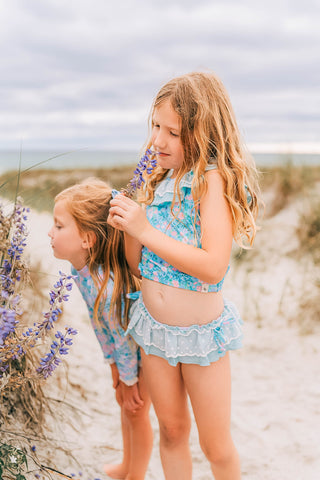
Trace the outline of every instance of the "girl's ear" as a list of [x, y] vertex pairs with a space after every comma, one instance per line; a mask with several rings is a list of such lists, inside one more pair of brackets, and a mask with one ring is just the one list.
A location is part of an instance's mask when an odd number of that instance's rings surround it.
[[96, 241], [96, 236], [94, 232], [90, 231], [89, 232], [85, 232], [83, 236], [82, 243], [83, 248], [88, 249], [92, 248]]

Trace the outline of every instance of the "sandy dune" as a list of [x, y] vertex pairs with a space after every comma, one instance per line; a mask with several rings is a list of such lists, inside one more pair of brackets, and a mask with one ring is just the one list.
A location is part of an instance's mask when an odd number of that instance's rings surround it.
[[[233, 409], [232, 430], [242, 461], [243, 478], [258, 480], [290, 480], [295, 479], [320, 480], [320, 434], [319, 329], [315, 328], [312, 334], [302, 335], [300, 325], [295, 321], [302, 296], [312, 288], [312, 281], [319, 273], [308, 259], [298, 262], [290, 252], [297, 246], [294, 231], [297, 215], [293, 205], [265, 223], [258, 237], [256, 256], [234, 262], [225, 285], [225, 296], [236, 301], [245, 321], [245, 346], [241, 351], [232, 353], [233, 382]], [[76, 287], [66, 307], [62, 322], [80, 330], [67, 360], [69, 382], [66, 381], [65, 370], [47, 382], [50, 395], [66, 403], [56, 403], [57, 422], [52, 427], [51, 435], [58, 439], [59, 444], [72, 450], [72, 457], [59, 451], [51, 452], [51, 466], [69, 474], [73, 473], [78, 477], [81, 470], [84, 480], [108, 478], [101, 472], [103, 463], [118, 462], [121, 457], [120, 419], [112, 388], [108, 366], [104, 364], [102, 354], [89, 324], [86, 307]], [[54, 259], [50, 250], [47, 234], [51, 221], [50, 214], [30, 214], [29, 253], [42, 260], [42, 270], [49, 273], [49, 284], [60, 270], [69, 271], [69, 264]], [[206, 480], [211, 478], [209, 467], [198, 445], [196, 428], [193, 423], [191, 438], [195, 480]], [[154, 449], [146, 480], [162, 480], [163, 476], [158, 451], [159, 437], [156, 416], [151, 411], [154, 430]], [[72, 416], [73, 429], [62, 414]], [[66, 402], [76, 408], [67, 407]]]

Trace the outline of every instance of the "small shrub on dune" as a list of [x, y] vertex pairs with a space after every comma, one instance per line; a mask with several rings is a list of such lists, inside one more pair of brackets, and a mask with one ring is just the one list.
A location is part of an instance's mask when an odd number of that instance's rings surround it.
[[297, 228], [297, 233], [300, 244], [300, 249], [301, 253], [307, 252], [311, 254], [316, 265], [320, 264], [320, 199], [315, 200], [311, 200], [305, 205], [304, 212], [300, 215], [299, 224]]
[[276, 214], [284, 208], [296, 197], [309, 191], [314, 186], [315, 182], [320, 180], [320, 170], [318, 167], [308, 166], [294, 166], [290, 157], [284, 165], [277, 166], [269, 169], [265, 169], [261, 176], [262, 189], [265, 190], [272, 188], [274, 192], [273, 198], [268, 206], [268, 217], [272, 216]]

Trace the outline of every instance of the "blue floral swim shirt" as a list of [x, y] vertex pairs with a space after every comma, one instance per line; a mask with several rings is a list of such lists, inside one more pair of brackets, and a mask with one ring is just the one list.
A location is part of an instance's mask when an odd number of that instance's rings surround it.
[[93, 312], [95, 300], [98, 293], [87, 266], [78, 271], [73, 266], [71, 270], [75, 277], [75, 281], [87, 306], [89, 315], [93, 329], [101, 347], [106, 362], [110, 364], [115, 363], [119, 372], [119, 379], [128, 385], [132, 385], [138, 381], [138, 374], [139, 354], [138, 347], [130, 336], [126, 336], [124, 330], [119, 323], [115, 316], [109, 314], [113, 286], [113, 282], [110, 277], [106, 288], [107, 296], [103, 311], [100, 317], [100, 325], [98, 325], [94, 318]]

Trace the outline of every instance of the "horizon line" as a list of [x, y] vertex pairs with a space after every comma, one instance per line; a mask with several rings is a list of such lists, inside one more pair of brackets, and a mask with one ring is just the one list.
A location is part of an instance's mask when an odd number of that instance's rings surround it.
[[[250, 153], [273, 154], [320, 154], [320, 141], [318, 142], [246, 142], [246, 146]], [[132, 147], [130, 148], [109, 147], [105, 146], [95, 147], [91, 146], [83, 147], [75, 147], [71, 148], [65, 147], [60, 147], [56, 148], [48, 146], [49, 147], [42, 147], [24, 148], [22, 152], [53, 152], [60, 153], [64, 151], [70, 153], [89, 152], [118, 152], [124, 153], [126, 152], [131, 153], [142, 149]], [[10, 148], [0, 148], [0, 152], [18, 152], [18, 149]]]
[[320, 154], [320, 142], [248, 142], [247, 146], [250, 152], [255, 153], [263, 153], [300, 154]]

